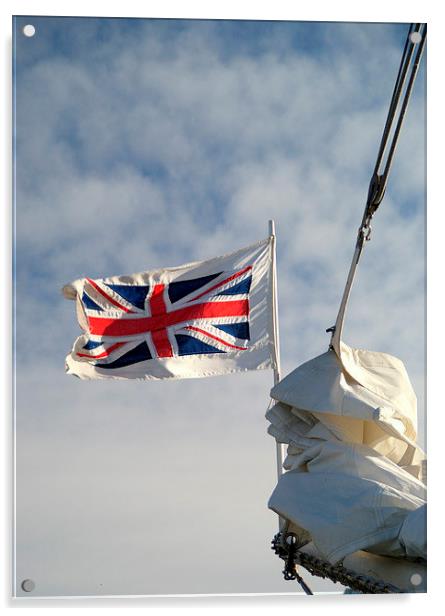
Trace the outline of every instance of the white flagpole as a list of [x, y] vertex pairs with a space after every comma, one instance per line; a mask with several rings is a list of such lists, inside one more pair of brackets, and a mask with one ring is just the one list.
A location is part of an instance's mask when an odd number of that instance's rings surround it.
[[[279, 340], [278, 317], [277, 286], [276, 263], [276, 244], [275, 225], [274, 220], [269, 220], [269, 234], [272, 244], [272, 321], [273, 337], [274, 359], [274, 386], [280, 381], [280, 351]], [[276, 440], [276, 452], [277, 478], [279, 479], [283, 472], [283, 445]], [[285, 520], [279, 516], [279, 529], [282, 530], [285, 524]]]

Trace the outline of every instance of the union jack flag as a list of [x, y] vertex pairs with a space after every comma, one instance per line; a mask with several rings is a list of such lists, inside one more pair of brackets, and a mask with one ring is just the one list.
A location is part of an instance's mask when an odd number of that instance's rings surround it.
[[[75, 286], [85, 334], [77, 339], [70, 357], [71, 367], [87, 364], [95, 371], [85, 378], [94, 378], [99, 374], [132, 376], [131, 370], [138, 364], [157, 363], [158, 369], [148, 368], [143, 374], [148, 378], [163, 378], [160, 364], [170, 372], [169, 376], [184, 376], [181, 369], [179, 375], [172, 371], [174, 360], [183, 361], [190, 357], [204, 358], [207, 362], [212, 356], [229, 355], [233, 358], [249, 351], [251, 343], [251, 295], [254, 270], [262, 260], [257, 258], [247, 263], [244, 257], [242, 267], [231, 268], [215, 266], [237, 265], [237, 260], [228, 256], [210, 261], [191, 264], [190, 271], [176, 275], [174, 270], [164, 270], [126, 277], [96, 279], [86, 278], [76, 282]], [[269, 256], [268, 245], [263, 246], [263, 259]], [[267, 288], [258, 300], [267, 301]], [[256, 286], [261, 285], [261, 276], [256, 275]], [[83, 376], [81, 368], [70, 372]], [[202, 273], [206, 275], [190, 276], [193, 272]], [[218, 368], [217, 373], [225, 372], [223, 368]], [[269, 268], [262, 266], [266, 275]]]
[[236, 350], [242, 351], [247, 348], [249, 337], [249, 292], [251, 284], [251, 265], [234, 273], [221, 272], [208, 276], [168, 284], [140, 285], [124, 285], [108, 284], [101, 280], [86, 279], [82, 299], [88, 321], [89, 339], [77, 354], [78, 358], [85, 358], [106, 369], [112, 369], [151, 359], [198, 354], [221, 353]]

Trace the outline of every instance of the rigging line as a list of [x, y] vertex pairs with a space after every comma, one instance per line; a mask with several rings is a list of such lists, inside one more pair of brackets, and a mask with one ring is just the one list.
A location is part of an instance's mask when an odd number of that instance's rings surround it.
[[[340, 345], [341, 333], [348, 300], [365, 241], [370, 239], [371, 228], [370, 223], [375, 212], [383, 199], [394, 154], [412, 90], [415, 78], [417, 74], [426, 38], [426, 24], [410, 25], [398, 73], [380, 146], [375, 169], [370, 182], [366, 204], [361, 225], [358, 232], [355, 249], [346, 284], [343, 294], [335, 325], [325, 330], [332, 333], [329, 347], [340, 353]], [[413, 54], [415, 45], [419, 45], [410, 75], [386, 162], [385, 169], [382, 175], [378, 175], [377, 171], [380, 166], [383, 155], [395, 116], [403, 87]], [[420, 43], [412, 39], [412, 35], [415, 31], [420, 34]]]
[[[400, 67], [395, 86], [375, 167], [370, 183], [367, 202], [361, 227], [367, 228], [373, 215], [378, 208], [384, 196], [395, 151], [411, 94], [420, 63], [426, 39], [426, 24], [412, 24], [408, 33]], [[407, 75], [409, 67], [410, 73], [394, 131], [392, 139], [387, 156], [383, 174], [378, 173], [396, 114]], [[411, 36], [417, 32], [420, 36], [420, 43], [413, 41]], [[416, 44], [418, 46], [416, 55], [413, 63], [411, 62]]]
[[390, 171], [395, 150], [397, 145], [400, 132], [403, 123], [413, 87], [416, 76], [419, 68], [425, 42], [426, 38], [426, 25], [422, 34], [422, 38], [418, 48], [408, 83], [397, 124], [395, 130], [393, 139], [389, 151], [383, 176], [384, 189], [386, 187], [387, 179]]
[[295, 577], [297, 581], [300, 585], [301, 587], [304, 591], [306, 595], [312, 595], [314, 594], [310, 587], [308, 585], [297, 571], [295, 571]]
[[[411, 41], [410, 37], [414, 29], [414, 24], [411, 24], [407, 35], [398, 73], [395, 84], [386, 121], [374, 170], [374, 174], [377, 174], [379, 169], [390, 132], [391, 127], [399, 100], [410, 62], [414, 47], [414, 45]], [[420, 25], [421, 24], [415, 24], [416, 32]]]

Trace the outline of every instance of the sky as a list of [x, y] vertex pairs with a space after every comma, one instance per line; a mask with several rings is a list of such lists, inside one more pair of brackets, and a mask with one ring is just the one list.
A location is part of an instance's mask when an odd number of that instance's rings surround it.
[[[34, 596], [282, 592], [300, 591], [282, 579], [282, 565], [269, 548], [278, 523], [266, 503], [276, 483], [275, 446], [264, 417], [274, 376], [270, 371], [175, 382], [83, 382], [64, 374], [64, 359], [79, 331], [73, 306], [59, 292], [64, 284], [82, 276], [101, 277], [176, 265], [225, 253], [266, 237], [270, 217], [276, 222], [279, 317], [283, 376], [303, 362], [324, 352], [330, 340], [324, 330], [335, 321], [409, 24], [215, 21], [21, 17], [16, 20], [15, 65], [15, 320], [17, 543], [16, 552], [18, 595], [23, 578], [35, 580]], [[420, 69], [384, 200], [373, 221], [373, 233], [360, 262], [345, 323], [344, 340], [352, 346], [391, 353], [404, 361], [418, 397], [420, 445], [425, 446], [425, 73]], [[342, 587], [304, 576], [316, 591], [343, 591]], [[37, 32], [31, 39], [22, 35], [22, 26], [32, 22]]]

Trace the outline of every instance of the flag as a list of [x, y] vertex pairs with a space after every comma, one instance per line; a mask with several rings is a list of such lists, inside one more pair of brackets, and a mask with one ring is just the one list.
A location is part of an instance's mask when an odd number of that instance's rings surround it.
[[242, 371], [276, 367], [273, 309], [273, 237], [229, 254], [204, 261], [191, 263], [177, 267], [154, 270], [127, 276], [117, 276], [99, 279], [83, 278], [63, 287], [65, 297], [76, 300], [78, 321], [84, 333], [76, 339], [71, 352], [66, 359], [66, 372], [84, 379], [102, 379], [107, 378], [146, 379], [187, 378], [219, 375]]

